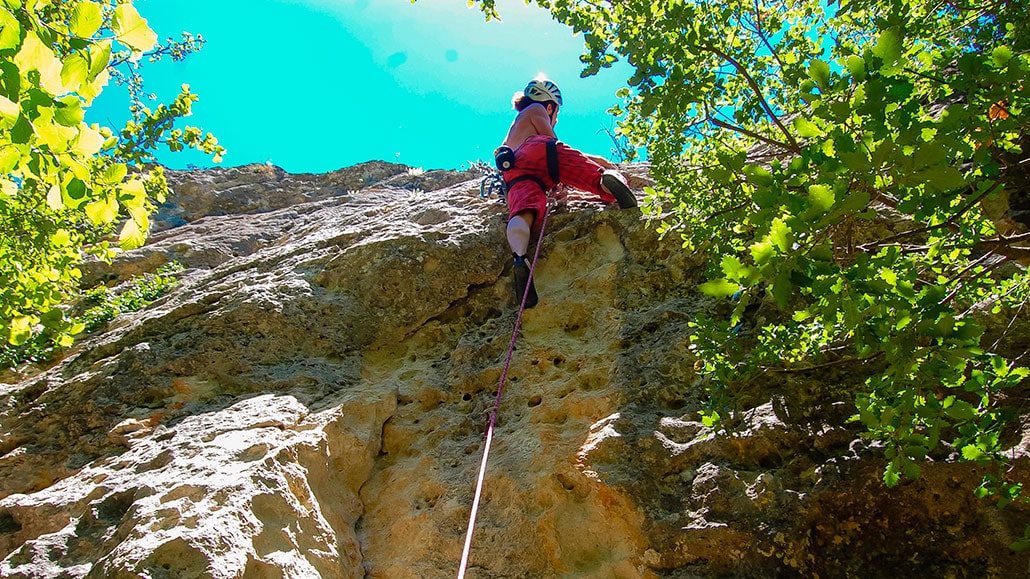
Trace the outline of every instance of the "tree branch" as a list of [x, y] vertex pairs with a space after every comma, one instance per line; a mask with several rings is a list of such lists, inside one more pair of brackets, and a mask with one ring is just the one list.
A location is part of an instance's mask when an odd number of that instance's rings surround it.
[[743, 134], [770, 145], [790, 151], [797, 152], [791, 145], [774, 140], [754, 132], [720, 120], [708, 115], [706, 120], [716, 126]]
[[779, 65], [782, 70], [786, 68], [779, 56], [778, 53], [770, 43], [767, 36], [764, 31], [762, 25], [762, 18], [759, 0], [755, 0], [754, 4], [755, 14], [756, 34], [758, 35], [762, 42]]
[[723, 209], [714, 213], [709, 216], [709, 219], [717, 217], [726, 214], [731, 213], [734, 211], [747, 207], [750, 202], [743, 202], [743, 203]]
[[[1013, 315], [1005, 329], [1001, 333], [995, 342], [990, 346], [989, 351], [995, 351], [1005, 337], [1006, 337], [1013, 327], [1027, 303], [1024, 301]], [[1000, 300], [1002, 297], [1006, 297], [1015, 291], [1022, 284], [1018, 284], [1003, 296], [994, 297], [993, 300], [988, 300], [985, 304]], [[972, 307], [971, 309], [965, 313], [972, 311]]]
[[794, 373], [801, 373], [854, 362], [863, 363], [880, 357], [885, 353], [881, 352], [877, 352], [869, 356], [858, 358], [845, 357], [840, 359], [801, 368], [776, 368], [765, 366], [760, 366], [760, 369], [767, 372], [787, 374]]
[[801, 149], [796, 140], [779, 118], [773, 111], [771, 107], [765, 99], [762, 93], [761, 87], [741, 64], [728, 54], [713, 46], [701, 46], [700, 48], [707, 50], [731, 64], [744, 78], [754, 92], [761, 106], [766, 113], [782, 132], [786, 138], [789, 144], [788, 150], [800, 155]]
[[872, 245], [872, 247], [879, 247], [898, 239], [928, 232], [943, 228], [955, 229], [954, 222], [983, 198], [992, 193], [1003, 184], [999, 180], [982, 192], [976, 195], [960, 208], [944, 222], [934, 225], [921, 227], [897, 234], [879, 241]]
[[1030, 247], [1016, 247], [1011, 244], [1023, 241], [1030, 241], [1030, 232], [1022, 235], [1010, 238], [1001, 237], [993, 239], [981, 241], [973, 245], [971, 249], [975, 251], [981, 251], [992, 252], [1010, 258], [1022, 260], [1030, 260]]

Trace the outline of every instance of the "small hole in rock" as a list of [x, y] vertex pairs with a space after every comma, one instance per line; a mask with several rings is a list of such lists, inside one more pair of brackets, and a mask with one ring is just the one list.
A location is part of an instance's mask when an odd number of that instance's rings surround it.
[[534, 395], [529, 398], [527, 405], [530, 407], [534, 407], [540, 405], [542, 402], [542, 397], [539, 395]]
[[470, 401], [472, 399], [472, 395], [470, 393], [466, 393], [462, 396], [462, 400], [466, 401]]

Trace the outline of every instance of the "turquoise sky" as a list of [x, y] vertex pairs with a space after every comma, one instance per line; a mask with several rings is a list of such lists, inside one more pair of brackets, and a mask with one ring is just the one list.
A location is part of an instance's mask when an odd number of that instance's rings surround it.
[[[603, 129], [615, 126], [606, 110], [618, 101], [614, 94], [629, 76], [629, 67], [617, 67], [580, 80], [582, 39], [551, 19], [549, 13], [515, 0], [497, 1], [504, 22], [485, 22], [480, 11], [467, 8], [465, 0], [297, 0], [135, 0], [135, 5], [161, 38], [179, 37], [183, 30], [204, 36], [207, 46], [181, 63], [164, 60], [143, 67], [147, 91], [157, 94], [159, 102], [170, 102], [183, 82], [201, 97], [188, 121], [215, 134], [228, 151], [222, 166], [270, 162], [294, 173], [322, 173], [369, 160], [387, 160], [427, 169], [466, 168], [469, 161], [490, 159], [512, 120], [511, 97], [539, 72], [544, 72], [560, 85], [566, 103], [555, 131], [564, 142], [587, 152], [611, 156], [612, 142]], [[111, 84], [89, 110], [87, 120], [119, 128], [127, 118], [125, 90]], [[212, 165], [208, 157], [196, 153], [162, 154], [159, 159], [171, 168]]]

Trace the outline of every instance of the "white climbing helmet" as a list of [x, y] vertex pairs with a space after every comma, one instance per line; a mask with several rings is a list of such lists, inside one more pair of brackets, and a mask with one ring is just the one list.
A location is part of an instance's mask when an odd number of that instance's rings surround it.
[[534, 79], [529, 83], [523, 93], [532, 100], [540, 103], [551, 101], [556, 102], [559, 106], [563, 105], [561, 93], [557, 85], [552, 81], [545, 79]]

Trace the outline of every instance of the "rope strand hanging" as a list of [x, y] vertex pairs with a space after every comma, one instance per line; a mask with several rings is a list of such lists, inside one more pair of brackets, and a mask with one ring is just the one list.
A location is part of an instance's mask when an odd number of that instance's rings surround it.
[[[484, 482], [486, 469], [500, 402], [521, 324], [529, 292], [524, 290], [522, 301], [519, 308], [503, 368], [494, 403], [487, 427], [483, 455], [478, 476], [473, 502], [460, 565], [457, 578], [463, 579], [466, 571], [471, 548], [471, 543]], [[544, 210], [538, 239], [531, 264], [527, 284], [532, 283], [536, 265], [545, 231], [551, 198]]]

